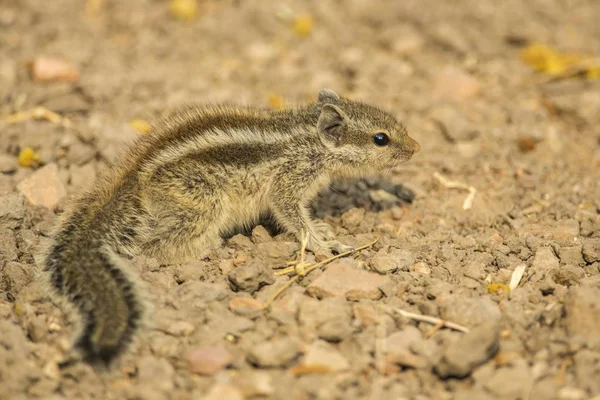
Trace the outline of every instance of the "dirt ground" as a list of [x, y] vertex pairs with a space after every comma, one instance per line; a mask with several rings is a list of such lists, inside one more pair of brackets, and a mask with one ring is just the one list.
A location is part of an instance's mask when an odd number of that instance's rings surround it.
[[[600, 393], [600, 82], [579, 77], [555, 80], [533, 69], [519, 58], [521, 47], [537, 41], [562, 51], [600, 56], [600, 5], [594, 0], [328, 1], [200, 1], [198, 18], [185, 23], [170, 14], [168, 1], [152, 1], [0, 0], [0, 212], [0, 399], [196, 399], [284, 398], [289, 399], [591, 399]], [[37, 276], [39, 252], [69, 197], [91, 183], [139, 132], [130, 124], [134, 119], [149, 121], [186, 102], [231, 102], [270, 107], [311, 101], [322, 87], [387, 108], [404, 121], [411, 136], [420, 142], [422, 151], [386, 179], [340, 183], [315, 201], [315, 215], [331, 225], [340, 240], [358, 246], [381, 236], [376, 244], [313, 272], [289, 288], [265, 311], [260, 306], [290, 278], [272, 272], [297, 256], [300, 245], [287, 234], [270, 235], [263, 227], [230, 239], [214, 258], [165, 267], [141, 257], [134, 264], [152, 313], [134, 345], [112, 369], [102, 372], [69, 357], [75, 326]], [[31, 72], [46, 57], [64, 60], [73, 68], [59, 81], [45, 82], [41, 72]], [[54, 111], [60, 118], [12, 118], [7, 116], [39, 106]], [[405, 312], [442, 319], [468, 328], [468, 333], [413, 318]], [[17, 162], [24, 148], [32, 148], [42, 164], [25, 167]], [[517, 288], [509, 289], [511, 278], [525, 268]]]

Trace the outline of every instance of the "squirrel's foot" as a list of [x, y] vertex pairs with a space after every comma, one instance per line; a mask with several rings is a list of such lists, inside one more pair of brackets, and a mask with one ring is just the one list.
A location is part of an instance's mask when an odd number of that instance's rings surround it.
[[336, 254], [340, 254], [348, 251], [353, 250], [353, 246], [345, 244], [335, 240], [333, 240], [325, 243], [329, 250]]
[[319, 250], [323, 250], [337, 254], [352, 250], [353, 248], [352, 246], [342, 243], [336, 240], [331, 240], [327, 241], [319, 240], [313, 237], [309, 239], [306, 248], [310, 252], [315, 253]]
[[315, 230], [320, 237], [328, 240], [332, 240], [335, 236], [334, 232], [332, 228], [328, 223], [321, 221], [314, 221], [313, 224]]

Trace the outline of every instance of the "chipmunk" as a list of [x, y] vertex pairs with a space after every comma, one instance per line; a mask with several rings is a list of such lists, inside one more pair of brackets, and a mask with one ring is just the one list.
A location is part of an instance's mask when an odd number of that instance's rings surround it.
[[132, 279], [128, 276], [128, 259], [140, 253], [169, 264], [202, 257], [221, 242], [221, 237], [235, 227], [253, 225], [262, 214], [271, 213], [278, 224], [301, 240], [307, 237], [307, 250], [314, 251], [320, 248], [341, 252], [350, 247], [336, 241], [326, 241], [322, 226], [310, 220], [308, 202], [333, 179], [339, 177], [362, 177], [390, 169], [407, 160], [419, 149], [419, 144], [407, 135], [406, 129], [390, 114], [375, 107], [341, 97], [331, 90], [322, 89], [317, 101], [307, 106], [277, 111], [231, 106], [186, 107], [161, 120], [142, 136], [91, 190], [81, 195], [63, 215], [44, 263], [53, 287], [77, 309], [82, 321], [76, 347], [81, 350], [87, 361], [108, 364], [123, 352], [139, 325], [143, 310]]

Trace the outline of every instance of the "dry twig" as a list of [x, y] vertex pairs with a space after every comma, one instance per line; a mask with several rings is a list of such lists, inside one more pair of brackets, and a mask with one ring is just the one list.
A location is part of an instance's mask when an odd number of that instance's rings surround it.
[[434, 176], [441, 184], [447, 188], [454, 189], [461, 189], [469, 191], [468, 195], [465, 199], [462, 206], [463, 210], [471, 210], [475, 195], [477, 191], [474, 187], [461, 182], [452, 181], [443, 176], [435, 171]]
[[440, 325], [439, 329], [445, 327], [456, 330], [461, 332], [468, 333], [469, 329], [461, 325], [434, 317], [428, 316], [423, 315], [410, 312], [401, 309], [395, 308], [388, 308], [391, 312], [399, 314], [403, 316], [417, 321], [426, 322], [435, 325], [435, 326]]
[[2, 118], [2, 120], [8, 124], [15, 124], [22, 123], [29, 120], [34, 119], [44, 119], [56, 124], [59, 124], [65, 127], [70, 127], [72, 122], [68, 119], [58, 114], [51, 111], [44, 107], [35, 107], [35, 108], [27, 110], [14, 113]]
[[264, 304], [264, 308], [268, 308], [276, 298], [294, 283], [302, 278], [314, 270], [332, 261], [359, 251], [372, 246], [380, 239], [378, 238], [369, 243], [351, 250], [344, 252], [312, 265], [305, 263], [305, 253], [306, 249], [307, 235], [305, 235], [305, 239], [302, 241], [302, 245], [298, 262], [293, 262], [295, 265], [277, 272], [276, 275], [285, 275], [291, 273], [297, 274], [294, 276], [274, 293]]

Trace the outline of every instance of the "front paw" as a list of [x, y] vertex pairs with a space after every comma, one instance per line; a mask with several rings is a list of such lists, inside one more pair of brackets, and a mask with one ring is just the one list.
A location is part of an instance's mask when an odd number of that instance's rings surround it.
[[315, 255], [317, 251], [326, 249], [326, 241], [319, 237], [314, 235], [310, 235], [307, 241], [305, 246], [306, 250], [311, 252]]
[[325, 239], [330, 240], [332, 240], [335, 236], [335, 234], [332, 228], [328, 223], [321, 221], [314, 221], [313, 224], [315, 230], [319, 235]]
[[338, 241], [333, 240], [333, 241], [326, 242], [326, 245], [331, 252], [335, 254], [339, 254], [347, 252], [353, 250], [353, 246], [342, 243]]
[[320, 250], [331, 253], [336, 254], [340, 254], [349, 251], [353, 249], [353, 247], [335, 240], [327, 241], [323, 241], [313, 238], [313, 240], [309, 240], [307, 244], [306, 249], [314, 254], [315, 254]]

